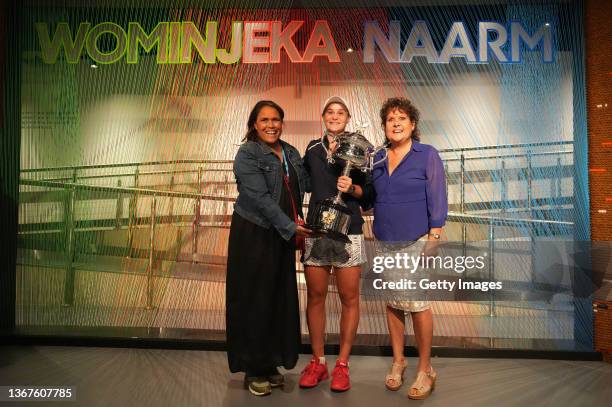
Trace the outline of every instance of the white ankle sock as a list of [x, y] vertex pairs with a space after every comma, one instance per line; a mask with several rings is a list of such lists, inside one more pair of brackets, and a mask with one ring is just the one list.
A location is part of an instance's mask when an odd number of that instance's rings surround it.
[[319, 359], [319, 364], [325, 364], [326, 362], [326, 360], [324, 356], [322, 357], [317, 358]]

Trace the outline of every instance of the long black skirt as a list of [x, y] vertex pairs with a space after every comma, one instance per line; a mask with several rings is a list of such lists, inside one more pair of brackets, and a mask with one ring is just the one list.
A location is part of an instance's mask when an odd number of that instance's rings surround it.
[[226, 322], [228, 363], [231, 372], [247, 372], [254, 375], [263, 375], [275, 367], [293, 368], [296, 364], [301, 344], [297, 287], [295, 263], [295, 245], [293, 240], [285, 241], [273, 227], [266, 229], [246, 220], [234, 212], [230, 229], [226, 286]]

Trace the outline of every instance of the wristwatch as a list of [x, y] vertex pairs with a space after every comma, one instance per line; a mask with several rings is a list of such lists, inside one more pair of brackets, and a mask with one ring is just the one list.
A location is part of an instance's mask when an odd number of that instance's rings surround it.
[[439, 240], [441, 237], [441, 235], [437, 233], [429, 233], [429, 235], [427, 235], [437, 240]]

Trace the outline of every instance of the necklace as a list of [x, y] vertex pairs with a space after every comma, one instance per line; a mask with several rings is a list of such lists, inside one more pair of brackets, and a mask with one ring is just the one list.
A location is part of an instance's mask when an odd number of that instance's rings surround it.
[[337, 140], [337, 136], [331, 134], [326, 130], [322, 137], [321, 138], [321, 144], [326, 154], [326, 159], [329, 164], [334, 164], [335, 162], [332, 151], [325, 146], [325, 142], [323, 141], [328, 137], [326, 136], [331, 136], [334, 140], [335, 141]]

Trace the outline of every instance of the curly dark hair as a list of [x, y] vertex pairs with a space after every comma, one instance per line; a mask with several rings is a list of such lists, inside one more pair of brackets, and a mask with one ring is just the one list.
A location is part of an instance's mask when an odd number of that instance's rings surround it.
[[247, 126], [248, 130], [242, 141], [244, 142], [249, 141], [257, 141], [257, 132], [254, 126], [258, 116], [261, 110], [265, 107], [269, 107], [273, 108], [278, 111], [282, 123], [284, 119], [284, 112], [282, 108], [276, 103], [272, 101], [268, 100], [259, 100], [256, 104], [251, 111], [248, 119]]
[[384, 102], [380, 111], [381, 125], [384, 130], [388, 114], [397, 109], [406, 113], [415, 125], [415, 127], [412, 133], [411, 138], [416, 141], [420, 141], [420, 132], [418, 126], [420, 115], [419, 111], [412, 103], [409, 99], [400, 97], [388, 98], [385, 102]]

